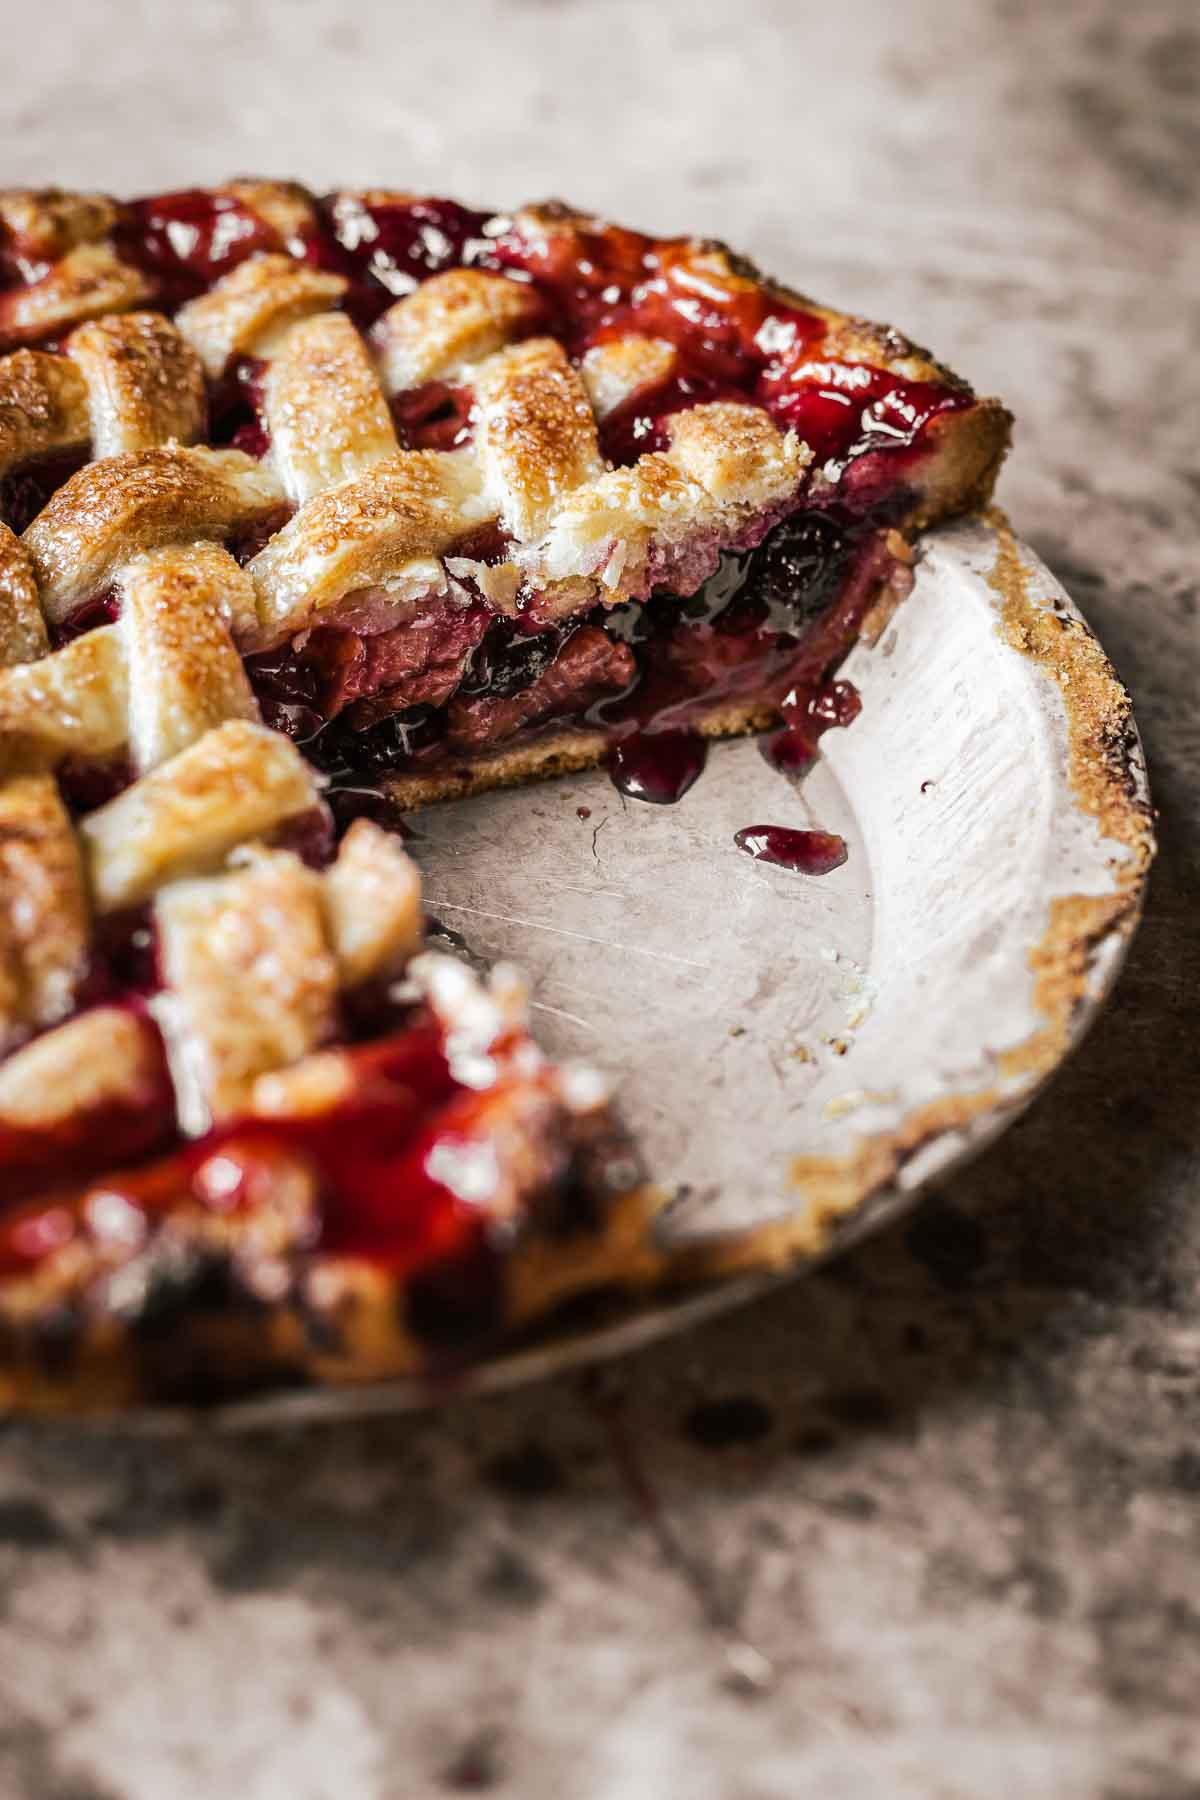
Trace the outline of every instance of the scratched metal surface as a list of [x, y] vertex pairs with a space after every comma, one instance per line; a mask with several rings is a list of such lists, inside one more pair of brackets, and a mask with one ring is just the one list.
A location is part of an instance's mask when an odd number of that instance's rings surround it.
[[[996, 1061], [1038, 1028], [1029, 953], [1045, 930], [1056, 898], [1113, 892], [1122, 853], [1079, 808], [1068, 787], [1066, 720], [1056, 683], [1000, 637], [997, 596], [986, 580], [998, 553], [993, 531], [975, 523], [927, 539], [912, 596], [876, 648], [859, 647], [845, 668], [863, 694], [864, 714], [850, 731], [828, 734], [819, 770], [799, 786], [771, 769], [751, 739], [716, 747], [702, 779], [676, 808], [626, 801], [601, 772], [430, 810], [412, 821], [431, 910], [487, 960], [518, 959], [529, 973], [539, 1033], [558, 1054], [591, 1058], [614, 1075], [617, 1097], [656, 1177], [684, 1198], [671, 1212], [671, 1234], [740, 1230], [787, 1212], [798, 1200], [788, 1169], [796, 1155], [849, 1155], [859, 1137], [891, 1130], [917, 1106], [993, 1084], [1012, 1102]], [[847, 841], [848, 861], [831, 875], [809, 879], [749, 859], [733, 843], [738, 828], [762, 822], [839, 831]], [[1044, 603], [1068, 604], [1059, 586], [1028, 550], [1024, 556]], [[1101, 944], [1091, 1002], [1098, 1005], [1116, 969]]]
[[1198, 531], [1194, 374], [1200, 349], [1200, 40], [1193, 1], [855, 0], [820, 11], [774, 0], [720, 7], [496, 0], [350, 11], [331, 0], [214, 0], [202, 7], [66, 0], [40, 13], [0, 0], [9, 65], [4, 178], [142, 189], [256, 169], [326, 182], [394, 180], [498, 201], [555, 190], [659, 229], [708, 229], [836, 303], [897, 321], [1013, 406], [1020, 429], [1000, 495], [1016, 524], [1078, 599], [1134, 693], [1163, 819], [1147, 915], [1110, 1010], [1040, 1102], [938, 1197], [817, 1275], [614, 1364], [597, 1399], [567, 1377], [409, 1417], [164, 1445], [15, 1427], [0, 1434], [0, 1792], [6, 1800], [423, 1800], [471, 1792], [530, 1800], [1007, 1800], [1193, 1800], [1200, 1789], [1197, 1402], [1200, 1385], [1200, 1178], [1194, 1038], [1200, 995], [1200, 756], [1196, 740]]
[[[988, 581], [999, 547], [992, 527], [976, 522], [943, 529], [924, 540], [912, 595], [876, 647], [859, 647], [845, 666], [864, 699], [853, 730], [828, 734], [819, 768], [800, 785], [771, 769], [752, 739], [715, 747], [702, 779], [679, 806], [662, 808], [624, 799], [601, 771], [422, 811], [408, 825], [432, 916], [481, 964], [518, 960], [527, 975], [539, 1036], [554, 1053], [601, 1066], [652, 1175], [673, 1196], [659, 1233], [666, 1246], [734, 1238], [803, 1206], [790, 1170], [797, 1156], [850, 1156], [861, 1138], [895, 1130], [916, 1108], [994, 1090], [995, 1103], [923, 1145], [887, 1188], [841, 1220], [829, 1248], [876, 1230], [1012, 1123], [1046, 1075], [1005, 1074], [1000, 1060], [1039, 1029], [1030, 956], [1060, 898], [1113, 893], [1125, 854], [1080, 807], [1069, 783], [1066, 718], [1058, 685], [998, 632], [1000, 600]], [[654, 1297], [587, 1327], [555, 1329], [462, 1375], [455, 1392], [490, 1391], [614, 1356], [759, 1295], [775, 1278], [768, 1272], [711, 1291]], [[385, 1382], [361, 1389], [269, 1394], [206, 1415], [209, 1427], [233, 1429], [385, 1414], [443, 1398], [419, 1382]], [[837, 830], [847, 840], [847, 863], [827, 877], [805, 878], [749, 860], [733, 843], [739, 827], [763, 822]], [[1117, 929], [1092, 945], [1090, 987], [1072, 1022], [1071, 1042], [1083, 1036], [1117, 976], [1127, 945]], [[1074, 610], [1060, 585], [1026, 546], [1027, 593], [1062, 616]], [[157, 1409], [129, 1417], [128, 1430], [176, 1433], [194, 1426], [191, 1414]]]

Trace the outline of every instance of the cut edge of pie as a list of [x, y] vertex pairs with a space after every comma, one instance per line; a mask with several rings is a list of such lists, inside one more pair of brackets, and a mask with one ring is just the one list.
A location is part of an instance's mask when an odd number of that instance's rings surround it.
[[240, 182], [130, 203], [57, 191], [0, 193], [0, 1392], [0, 1407], [104, 1406], [298, 1380], [357, 1381], [455, 1363], [585, 1290], [648, 1285], [662, 1271], [650, 1224], [662, 1196], [643, 1179], [594, 1073], [549, 1064], [530, 1037], [515, 976], [500, 970], [487, 983], [421, 946], [419, 878], [397, 839], [361, 817], [339, 837], [339, 790], [375, 785], [387, 811], [622, 758], [652, 763], [665, 744], [785, 725], [804, 756], [858, 705], [835, 673], [857, 638], [873, 641], [909, 587], [915, 533], [986, 502], [1008, 442], [1010, 417], [896, 332], [816, 306], [709, 240], [647, 238], [555, 203], [499, 215], [383, 190], [315, 198], [289, 183]]

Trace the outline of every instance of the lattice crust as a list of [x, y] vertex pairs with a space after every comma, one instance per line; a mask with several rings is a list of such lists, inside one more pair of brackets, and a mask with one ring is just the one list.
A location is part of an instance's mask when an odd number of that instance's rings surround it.
[[[805, 472], [801, 447], [759, 408], [726, 403], [712, 418], [712, 430], [741, 432], [740, 487], [727, 465], [717, 485], [694, 476], [681, 449], [642, 459], [640, 478], [613, 482], [600, 455], [592, 392], [607, 411], [670, 367], [670, 346], [627, 339], [595, 350], [581, 373], [553, 338], [504, 345], [528, 330], [537, 310], [527, 285], [467, 268], [438, 275], [385, 311], [367, 346], [336, 306], [345, 282], [268, 252], [243, 264], [179, 313], [177, 330], [211, 378], [221, 375], [234, 356], [254, 356], [267, 364], [262, 401], [272, 449], [262, 465], [230, 452], [145, 449], [152, 407], [131, 408], [125, 382], [123, 415], [105, 427], [112, 448], [140, 430], [142, 454], [90, 465], [62, 487], [25, 535], [48, 618], [59, 621], [108, 582], [119, 557], [161, 543], [185, 521], [191, 535], [224, 538], [265, 518], [285, 500], [299, 510], [249, 566], [259, 621], [244, 632], [244, 649], [264, 649], [362, 602], [363, 592], [382, 586], [396, 602], [446, 590], [443, 558], [459, 538], [496, 520], [514, 541], [513, 576], [534, 587], [568, 583], [563, 608], [636, 594], [657, 534], [676, 545], [688, 530], [735, 529], [748, 510], [789, 499]], [[30, 352], [0, 361], [0, 405], [7, 371], [14, 420], [31, 415], [20, 394], [38, 388], [37, 430], [0, 432], [0, 461], [80, 445], [103, 395], [116, 413], [114, 366], [130, 356], [128, 344], [86, 326], [76, 359], [88, 387], [61, 381], [60, 359]], [[384, 394], [448, 375], [472, 386], [478, 425], [472, 452], [400, 451]], [[183, 362], [176, 331], [165, 323], [140, 345], [139, 394], [155, 389], [149, 365]], [[190, 418], [157, 418], [157, 441], [193, 436]], [[697, 434], [710, 407], [692, 409]], [[667, 491], [676, 467], [689, 479]], [[505, 579], [493, 571], [486, 580], [502, 592]]]
[[[347, 833], [331, 866], [319, 876], [288, 851], [251, 843], [220, 873], [189, 879], [179, 873], [187, 863], [218, 864], [218, 853], [175, 860], [172, 878], [157, 885], [152, 906], [164, 989], [150, 1002], [168, 1051], [180, 1125], [195, 1135], [221, 1120], [255, 1111], [258, 1078], [298, 1062], [340, 1034], [340, 995], [398, 974], [421, 944], [420, 886], [416, 870], [393, 836], [361, 819]], [[0, 918], [25, 924], [25, 934], [0, 941], [0, 999], [10, 1017], [48, 1024], [71, 1009], [73, 983], [86, 966], [91, 930], [80, 848], [51, 781], [34, 778], [0, 787]], [[145, 1089], [154, 1066], [144, 1021], [122, 1009], [103, 1006], [58, 1025], [0, 1062], [0, 1123], [48, 1126], [122, 1104]], [[107, 892], [92, 874], [96, 906], [103, 907]]]
[[11, 1046], [27, 1026], [49, 1024], [72, 1010], [77, 986], [86, 970], [90, 937], [89, 912], [81, 850], [54, 781], [35, 775], [0, 785], [0, 1051]]
[[[169, 319], [146, 309], [153, 283], [121, 255], [121, 210], [101, 196], [0, 194], [2, 253], [28, 281], [0, 296], [0, 479], [39, 459], [90, 454], [19, 537], [0, 526], [0, 1053], [42, 1031], [0, 1065], [0, 1121], [62, 1118], [127, 1104], [151, 1082], [157, 1036], [143, 1017], [108, 1006], [68, 1018], [81, 995], [98, 920], [149, 904], [165, 986], [152, 1003], [169, 1059], [180, 1123], [190, 1133], [243, 1114], [335, 1105], [350, 1065], [337, 1049], [343, 995], [403, 967], [420, 938], [417, 876], [396, 841], [364, 822], [353, 827], [326, 873], [313, 874], [278, 839], [321, 807], [320, 783], [290, 741], [264, 728], [241, 659], [331, 622], [370, 631], [402, 623], [433, 596], [455, 605], [467, 578], [500, 611], [536, 594], [542, 620], [646, 595], [697, 545], [730, 544], [795, 503], [812, 461], [807, 447], [751, 402], [712, 400], [668, 417], [663, 447], [615, 469], [602, 456], [599, 425], [640, 394], [671, 380], [680, 358], [666, 337], [616, 332], [574, 362], [547, 329], [546, 304], [522, 275], [453, 268], [401, 295], [363, 336], [344, 310], [348, 280], [300, 258], [316, 224], [309, 196], [282, 183], [235, 183], [223, 192], [261, 226], [261, 248]], [[450, 451], [402, 449], [391, 404], [429, 382], [458, 384], [473, 394], [471, 443]], [[206, 380], [217, 383], [252, 358], [270, 447], [262, 458], [205, 446]], [[684, 308], [759, 288], [716, 251], [664, 244], [660, 269]], [[133, 784], [72, 824], [54, 775], [78, 762], [128, 764]], [[513, 227], [548, 268], [596, 223], [547, 209], [517, 215]], [[879, 338], [828, 315], [843, 361], [881, 355]], [[898, 340], [885, 346], [889, 365], [923, 379], [945, 375]], [[332, 203], [342, 229], [372, 230], [366, 194]], [[472, 557], [467, 539], [494, 526], [509, 546], [500, 564]], [[70, 636], [82, 610], [108, 599], [115, 620]], [[459, 977], [427, 970], [432, 1000]], [[267, 538], [243, 568], [232, 550]], [[23, 346], [59, 335], [62, 354]]]
[[84, 243], [66, 253], [38, 284], [13, 290], [4, 296], [0, 314], [0, 335], [9, 345], [37, 341], [85, 320], [127, 311], [151, 298], [152, 286], [143, 274], [123, 263], [111, 245]]
[[134, 1107], [152, 1100], [158, 1086], [162, 1058], [153, 1032], [145, 1019], [125, 1007], [99, 1006], [46, 1033], [0, 1064], [0, 1118], [10, 1127], [51, 1130], [65, 1121], [97, 1115], [116, 1106]]
[[421, 942], [419, 883], [410, 860], [383, 830], [360, 820], [349, 831], [329, 872], [319, 877], [286, 851], [251, 850], [233, 872], [200, 881], [174, 883], [159, 895], [155, 909], [166, 989], [157, 1010], [172, 1059], [182, 1119], [194, 1129], [251, 1110], [254, 1083], [265, 1073], [290, 1066], [338, 1034], [338, 992], [398, 971]]

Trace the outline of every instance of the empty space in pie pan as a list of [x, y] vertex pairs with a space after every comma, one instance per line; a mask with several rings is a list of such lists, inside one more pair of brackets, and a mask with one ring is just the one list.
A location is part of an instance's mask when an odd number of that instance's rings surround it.
[[[874, 647], [857, 647], [844, 669], [864, 697], [858, 721], [824, 736], [822, 762], [799, 788], [770, 767], [750, 738], [714, 747], [702, 779], [675, 807], [625, 800], [600, 771], [431, 808], [410, 819], [430, 912], [484, 961], [517, 960], [531, 979], [536, 1029], [549, 1050], [603, 1066], [652, 1173], [673, 1195], [659, 1226], [680, 1281], [651, 1299], [582, 1322], [565, 1320], [455, 1380], [455, 1393], [502, 1386], [630, 1348], [763, 1290], [873, 1228], [990, 1141], [1028, 1102], [1086, 1030], [1115, 979], [1136, 921], [1153, 844], [1142, 754], [1126, 696], [1086, 624], [1052, 575], [996, 515], [943, 529], [925, 538], [914, 590]], [[292, 1392], [236, 1402], [205, 1416], [227, 1426], [350, 1416], [424, 1403], [437, 1391], [414, 1381], [354, 1389]], [[847, 840], [847, 862], [815, 879], [752, 860], [733, 843], [739, 828], [764, 823], [835, 830]], [[168, 1428], [191, 1415], [158, 1412], [140, 1421]]]

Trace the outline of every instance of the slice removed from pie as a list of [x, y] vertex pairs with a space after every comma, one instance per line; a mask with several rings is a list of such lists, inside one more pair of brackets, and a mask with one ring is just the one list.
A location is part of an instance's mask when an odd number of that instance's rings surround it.
[[766, 280], [718, 244], [634, 233], [553, 204], [500, 215], [385, 190], [315, 197], [289, 184], [245, 181], [129, 203], [56, 191], [0, 193], [0, 1403], [94, 1404], [292, 1379], [365, 1379], [463, 1356], [584, 1289], [654, 1278], [653, 1198], [591, 1072], [553, 1067], [534, 1046], [511, 973], [484, 982], [423, 944], [418, 876], [396, 837], [354, 814], [366, 785], [395, 809], [606, 760], [629, 793], [676, 799], [700, 770], [706, 738], [784, 723], [776, 760], [802, 771], [827, 725], [851, 721], [858, 703], [837, 669], [858, 638], [872, 639], [910, 587], [915, 533], [987, 500], [1008, 440], [1009, 416], [892, 330], [840, 315]]

